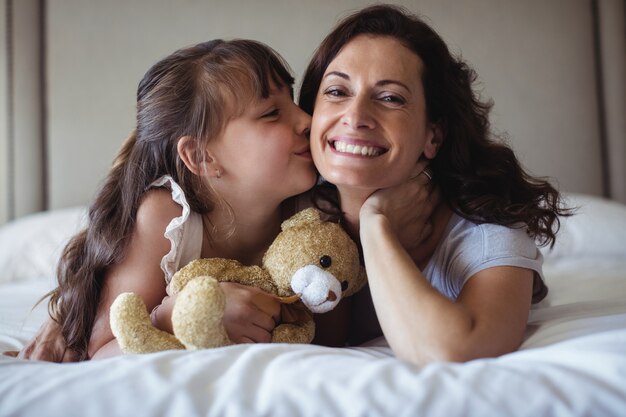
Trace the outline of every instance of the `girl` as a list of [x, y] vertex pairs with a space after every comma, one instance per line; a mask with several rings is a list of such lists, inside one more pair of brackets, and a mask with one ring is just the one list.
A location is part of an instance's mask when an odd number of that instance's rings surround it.
[[[292, 97], [292, 77], [282, 59], [266, 45], [248, 40], [215, 40], [177, 51], [151, 67], [141, 81], [137, 93], [137, 126], [122, 148], [89, 211], [88, 227], [72, 239], [65, 249], [58, 267], [59, 286], [52, 293], [49, 308], [53, 320], [46, 323], [35, 339], [22, 351], [21, 356], [57, 360], [93, 359], [119, 354], [120, 350], [111, 332], [108, 314], [111, 303], [122, 292], [131, 291], [140, 295], [152, 313], [153, 322], [159, 328], [170, 331], [173, 300], [166, 298], [166, 285], [177, 270], [191, 260], [201, 257], [221, 257], [235, 259], [245, 264], [259, 264], [266, 249], [278, 233], [282, 220], [293, 214], [285, 200], [311, 188], [317, 178], [307, 142], [311, 118], [296, 106]], [[223, 284], [228, 299], [224, 321], [230, 338], [236, 342], [270, 341], [270, 333], [279, 317], [279, 303], [267, 294], [234, 284]]]
[[[559, 207], [559, 193], [546, 181], [532, 177], [523, 170], [511, 149], [490, 137], [488, 115], [490, 104], [481, 102], [471, 89], [476, 74], [463, 62], [451, 56], [443, 40], [422, 20], [397, 7], [383, 5], [368, 7], [345, 19], [326, 37], [312, 58], [303, 80], [299, 105], [312, 115], [311, 148], [317, 169], [328, 182], [317, 190], [318, 206], [331, 207], [350, 234], [361, 242], [371, 293], [354, 298], [356, 317], [351, 339], [357, 343], [383, 332], [396, 356], [418, 364], [436, 360], [465, 361], [475, 358], [500, 355], [515, 350], [522, 341], [531, 302], [540, 301], [548, 292], [541, 276], [542, 257], [534, 242], [553, 243], [558, 225], [558, 215], [568, 213]], [[435, 182], [442, 195], [429, 194]]]

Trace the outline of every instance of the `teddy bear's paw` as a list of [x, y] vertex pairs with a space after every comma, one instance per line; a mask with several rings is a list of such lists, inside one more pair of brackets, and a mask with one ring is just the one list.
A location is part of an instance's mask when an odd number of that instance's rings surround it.
[[120, 347], [124, 353], [148, 353], [174, 349], [184, 349], [185, 347], [172, 335], [153, 326], [143, 300], [138, 295], [131, 293], [122, 293], [115, 300], [111, 306], [110, 311], [110, 323], [112, 331], [117, 340]]
[[313, 341], [315, 329], [313, 320], [297, 325], [293, 324], [280, 324], [273, 330], [272, 337], [272, 343], [294, 343], [307, 344]]
[[190, 350], [217, 347], [231, 344], [222, 323], [225, 305], [225, 296], [216, 279], [207, 276], [193, 278], [179, 293], [172, 314], [172, 321], [174, 333], [181, 342]]

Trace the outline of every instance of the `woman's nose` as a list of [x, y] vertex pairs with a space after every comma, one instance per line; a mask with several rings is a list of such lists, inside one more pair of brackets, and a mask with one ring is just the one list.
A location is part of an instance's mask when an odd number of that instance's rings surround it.
[[372, 128], [375, 126], [375, 121], [370, 108], [371, 102], [365, 97], [356, 96], [353, 100], [350, 101], [341, 118], [343, 124], [353, 129]]

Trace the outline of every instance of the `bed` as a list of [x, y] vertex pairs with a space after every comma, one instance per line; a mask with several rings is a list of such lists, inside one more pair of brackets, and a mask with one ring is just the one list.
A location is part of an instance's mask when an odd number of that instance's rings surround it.
[[[564, 221], [558, 243], [552, 250], [544, 249], [546, 278], [550, 289], [549, 297], [532, 309], [524, 342], [518, 351], [498, 358], [476, 360], [465, 363], [434, 363], [420, 368], [395, 358], [382, 338], [357, 347], [346, 348], [277, 344], [239, 345], [195, 352], [172, 351], [69, 364], [24, 361], [0, 355], [0, 416], [224, 416], [481, 416], [624, 416], [626, 412], [626, 244], [626, 206], [609, 200], [582, 194], [567, 194], [568, 203], [580, 207], [577, 215]], [[45, 302], [32, 309], [33, 304], [54, 285], [54, 263], [64, 242], [84, 222], [84, 208], [78, 207], [28, 216], [0, 227], [0, 351], [20, 349], [47, 316]]]
[[[580, 211], [564, 222], [556, 247], [544, 250], [549, 296], [532, 310], [523, 344], [518, 351], [498, 358], [416, 367], [394, 358], [383, 338], [362, 346], [338, 349], [307, 345], [242, 345], [195, 352], [173, 351], [72, 364], [23, 361], [0, 355], [0, 417], [228, 416], [361, 416], [496, 417], [626, 416], [626, 213], [626, 180], [624, 20], [624, 0], [507, 0], [399, 0], [395, 2], [427, 17], [453, 49], [478, 69], [481, 92], [495, 100], [492, 116], [494, 130], [504, 131], [527, 169], [535, 175], [549, 177]], [[154, 61], [178, 47], [217, 37], [248, 37], [267, 42], [283, 54], [299, 77], [315, 47], [340, 17], [372, 1], [358, 0], [304, 2], [260, 1], [135, 0], [131, 2], [88, 0], [0, 1], [0, 62], [0, 124], [0, 351], [21, 349], [46, 318], [46, 302], [31, 308], [55, 283], [55, 265], [63, 244], [83, 223], [85, 208], [134, 122], [134, 92], [141, 75]]]

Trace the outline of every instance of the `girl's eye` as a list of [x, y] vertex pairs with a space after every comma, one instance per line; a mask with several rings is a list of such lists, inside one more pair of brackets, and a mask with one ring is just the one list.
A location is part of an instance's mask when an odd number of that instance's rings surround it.
[[268, 118], [277, 117], [280, 113], [279, 109], [277, 108], [263, 114], [262, 117], [263, 118]]

